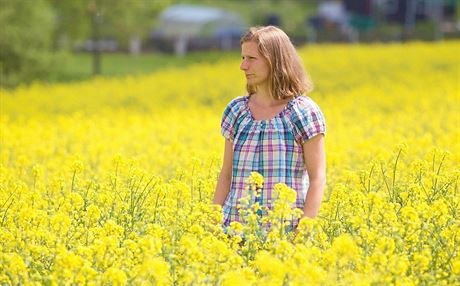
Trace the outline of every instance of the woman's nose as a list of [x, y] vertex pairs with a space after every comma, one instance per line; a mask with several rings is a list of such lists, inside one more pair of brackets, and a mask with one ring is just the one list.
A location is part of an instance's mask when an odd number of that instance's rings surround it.
[[240, 69], [243, 70], [247, 70], [248, 67], [247, 62], [248, 61], [243, 60], [240, 66]]

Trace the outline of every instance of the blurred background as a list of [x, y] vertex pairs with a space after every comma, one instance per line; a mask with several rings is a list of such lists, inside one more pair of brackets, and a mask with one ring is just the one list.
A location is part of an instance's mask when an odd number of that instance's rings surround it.
[[129, 75], [147, 73], [171, 67], [184, 66], [199, 62], [211, 62], [222, 58], [239, 56], [239, 38], [251, 25], [275, 25], [284, 29], [298, 47], [306, 44], [343, 43], [397, 42], [406, 41], [438, 41], [459, 38], [460, 31], [459, 5], [457, 0], [338, 0], [334, 1], [310, 0], [63, 0], [0, 0], [0, 83], [3, 88], [12, 88], [37, 81], [54, 83], [88, 79], [99, 75], [106, 76]]

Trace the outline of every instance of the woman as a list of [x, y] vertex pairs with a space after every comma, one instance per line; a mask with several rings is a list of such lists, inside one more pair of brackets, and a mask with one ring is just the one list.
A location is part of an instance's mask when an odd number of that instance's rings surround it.
[[[303, 211], [303, 217], [314, 218], [318, 213], [324, 192], [326, 167], [324, 144], [324, 135], [326, 131], [324, 116], [316, 103], [303, 94], [311, 90], [312, 84], [307, 78], [300, 59], [288, 36], [279, 28], [273, 26], [253, 27], [241, 39], [242, 62], [240, 66], [246, 77], [248, 95], [233, 99], [227, 106], [224, 112], [221, 125], [222, 135], [226, 138], [223, 163], [215, 191], [213, 202], [222, 206], [224, 214], [224, 225], [228, 226], [232, 221], [242, 221], [237, 206], [238, 200], [247, 195], [245, 189], [245, 181], [254, 170], [265, 177], [263, 189], [260, 198], [252, 198], [264, 206], [271, 208], [273, 186], [278, 183], [283, 183], [295, 190], [297, 194], [295, 206]], [[296, 220], [292, 226], [298, 225]]]

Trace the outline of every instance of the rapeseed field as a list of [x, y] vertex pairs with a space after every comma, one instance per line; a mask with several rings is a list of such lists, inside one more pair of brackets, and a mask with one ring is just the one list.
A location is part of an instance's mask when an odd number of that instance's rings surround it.
[[[277, 185], [278, 199], [269, 217], [272, 228], [267, 232], [257, 224], [256, 206], [248, 198], [241, 202], [248, 224], [233, 223], [229, 234], [225, 234], [218, 223], [222, 218], [221, 210], [211, 202], [222, 158], [224, 140], [220, 133], [220, 119], [226, 104], [233, 98], [245, 94], [244, 81], [238, 58], [207, 64], [199, 64], [180, 69], [171, 69], [145, 76], [106, 79], [101, 77], [85, 82], [47, 85], [39, 83], [13, 90], [0, 90], [0, 285], [101, 285], [442, 285], [458, 285], [460, 281], [460, 200], [459, 181], [460, 167], [459, 41], [452, 42], [360, 45], [322, 45], [300, 48], [300, 53], [316, 88], [309, 96], [321, 106], [326, 118], [327, 187], [320, 213], [316, 219], [301, 220], [298, 236], [285, 232], [283, 217], [298, 214], [290, 208], [294, 191], [283, 185]], [[264, 179], [255, 172], [248, 180], [248, 193], [260, 191]]]

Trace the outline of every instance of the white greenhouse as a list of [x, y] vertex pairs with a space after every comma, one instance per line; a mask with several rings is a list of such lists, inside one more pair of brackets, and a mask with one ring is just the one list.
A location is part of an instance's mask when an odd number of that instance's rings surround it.
[[155, 44], [166, 49], [172, 50], [177, 54], [185, 54], [188, 50], [209, 49], [217, 49], [228, 50], [234, 48], [239, 47], [239, 40], [247, 28], [243, 20], [238, 14], [221, 9], [205, 6], [183, 5], [175, 5], [166, 9], [160, 14], [157, 28], [152, 32], [152, 39]]

